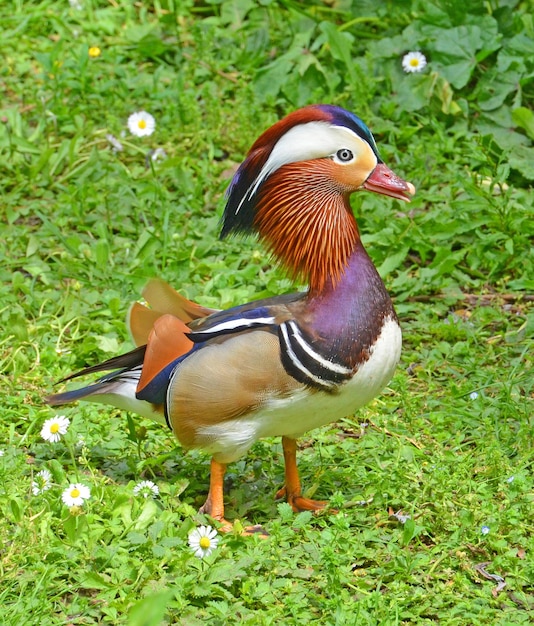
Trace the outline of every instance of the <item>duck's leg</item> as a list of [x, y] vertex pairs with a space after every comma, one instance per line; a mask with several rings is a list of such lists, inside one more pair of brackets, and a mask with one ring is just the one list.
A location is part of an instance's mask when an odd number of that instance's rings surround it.
[[221, 463], [212, 458], [210, 470], [210, 485], [205, 504], [199, 510], [200, 513], [206, 514], [222, 524], [220, 531], [227, 532], [232, 530], [232, 524], [224, 518], [224, 497], [223, 490], [224, 478], [226, 471], [226, 464]]
[[277, 499], [285, 497], [287, 502], [290, 504], [295, 512], [310, 510], [315, 511], [323, 509], [328, 503], [327, 501], [317, 501], [303, 497], [301, 493], [301, 487], [296, 460], [296, 456], [297, 444], [296, 440], [286, 437], [282, 437], [282, 442], [285, 464], [285, 486], [277, 492], [276, 497]]
[[[206, 514], [222, 524], [219, 529], [220, 532], [229, 532], [233, 530], [233, 524], [224, 518], [224, 493], [223, 486], [227, 465], [219, 462], [212, 458], [211, 462], [210, 481], [210, 485], [208, 495], [204, 504], [199, 510], [200, 513]], [[263, 537], [269, 536], [260, 524], [243, 528], [242, 533], [246, 535], [254, 534], [258, 534]]]

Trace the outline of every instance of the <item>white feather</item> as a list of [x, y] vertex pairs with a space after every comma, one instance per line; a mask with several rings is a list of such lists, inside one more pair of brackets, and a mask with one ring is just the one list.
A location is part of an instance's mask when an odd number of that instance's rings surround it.
[[84, 399], [88, 399], [101, 404], [110, 405], [125, 411], [131, 412], [153, 420], [166, 425], [164, 415], [160, 412], [156, 411], [151, 403], [136, 398], [137, 380], [129, 379], [131, 380], [117, 380], [102, 384], [99, 390], [87, 395]]
[[194, 334], [196, 335], [220, 333], [227, 331], [233, 331], [237, 329], [252, 327], [260, 325], [268, 325], [274, 323], [275, 318], [271, 316], [270, 317], [256, 318], [249, 318], [241, 317], [236, 319], [224, 321], [205, 329], [194, 330]]
[[276, 142], [266, 162], [255, 180], [243, 197], [236, 211], [237, 214], [246, 199], [251, 198], [268, 176], [284, 165], [291, 163], [329, 157], [334, 155], [340, 148], [349, 148], [357, 157], [369, 150], [369, 144], [351, 130], [343, 126], [334, 126], [327, 122], [314, 121], [292, 127]]
[[[292, 335], [305, 352], [323, 368], [339, 374], [347, 375], [351, 373], [352, 369], [335, 363], [324, 358], [307, 343], [302, 336], [298, 327], [294, 321], [290, 320], [286, 323], [292, 330]], [[292, 350], [289, 355], [298, 368], [300, 362]], [[289, 352], [290, 345], [285, 325], [282, 325], [282, 332], [283, 332], [287, 342], [288, 352]]]

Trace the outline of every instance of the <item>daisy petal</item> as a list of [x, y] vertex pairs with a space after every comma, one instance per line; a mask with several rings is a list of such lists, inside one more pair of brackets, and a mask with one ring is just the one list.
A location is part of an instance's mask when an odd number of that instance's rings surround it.
[[32, 483], [32, 491], [33, 495], [38, 495], [51, 488], [52, 476], [49, 470], [43, 469], [35, 475], [35, 477]]
[[62, 494], [62, 500], [66, 506], [72, 507], [73, 506], [82, 506], [86, 499], [90, 498], [90, 492], [89, 488], [85, 485], [80, 483], [75, 483], [70, 485]]
[[217, 531], [210, 526], [200, 526], [189, 533], [188, 542], [195, 556], [202, 559], [210, 555], [217, 546], [219, 541]]
[[56, 416], [45, 421], [41, 430], [41, 437], [46, 441], [55, 443], [60, 441], [61, 437], [66, 434], [70, 423], [70, 420], [64, 416], [56, 415]]
[[138, 137], [149, 136], [154, 132], [156, 125], [155, 118], [149, 113], [145, 111], [139, 111], [130, 115], [127, 122], [128, 128], [132, 134]]
[[133, 489], [133, 495], [141, 495], [146, 498], [150, 495], [155, 496], [159, 495], [159, 487], [153, 482], [149, 480], [144, 480], [135, 485]]
[[405, 72], [410, 73], [422, 72], [427, 63], [426, 57], [422, 53], [418, 51], [408, 52], [403, 58], [402, 61], [402, 66]]

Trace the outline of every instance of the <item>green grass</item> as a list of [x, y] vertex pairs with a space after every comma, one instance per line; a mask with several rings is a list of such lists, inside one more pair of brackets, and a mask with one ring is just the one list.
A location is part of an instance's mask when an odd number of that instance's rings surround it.
[[[531, 623], [534, 611], [532, 301], [534, 215], [533, 21], [530, 2], [365, 2], [174, 1], [80, 0], [80, 11], [62, 0], [27, 3], [13, 0], [0, 8], [3, 95], [0, 112], [2, 219], [0, 333], [3, 409], [0, 424], [0, 622], [7, 625], [94, 624], [363, 624], [519, 625]], [[208, 459], [197, 453], [184, 454], [164, 428], [107, 408], [85, 405], [64, 408], [72, 426], [59, 444], [44, 443], [39, 434], [44, 421], [56, 414], [41, 401], [61, 376], [131, 348], [123, 318], [148, 277], [158, 275], [206, 306], [224, 307], [293, 288], [254, 239], [217, 239], [227, 177], [259, 133], [285, 113], [311, 102], [333, 102], [355, 111], [371, 126], [385, 162], [419, 189], [410, 206], [362, 193], [353, 200], [363, 238], [396, 303], [405, 334], [402, 362], [387, 391], [357, 415], [303, 437], [299, 463], [307, 494], [330, 499], [340, 514], [296, 515], [271, 498], [284, 479], [280, 441], [260, 441], [244, 459], [228, 468], [227, 517], [265, 525], [269, 539], [226, 535], [207, 561], [196, 560], [187, 546], [188, 531], [207, 520], [196, 512], [207, 490]], [[156, 116], [156, 133], [143, 139], [123, 134], [129, 114], [142, 108]], [[76, 479], [91, 487], [91, 497], [78, 512], [61, 505], [61, 492]], [[430, 62], [421, 74], [403, 74], [402, 55], [419, 48]], [[152, 479], [161, 489], [157, 499], [134, 497], [133, 486], [142, 479]], [[53, 474], [53, 488], [35, 497], [31, 480], [45, 467]], [[110, 132], [123, 143], [124, 151], [114, 152], [105, 136]], [[163, 147], [168, 158], [150, 163], [149, 150]], [[87, 55], [91, 45], [102, 49], [98, 58]], [[503, 577], [504, 589], [483, 572]]]

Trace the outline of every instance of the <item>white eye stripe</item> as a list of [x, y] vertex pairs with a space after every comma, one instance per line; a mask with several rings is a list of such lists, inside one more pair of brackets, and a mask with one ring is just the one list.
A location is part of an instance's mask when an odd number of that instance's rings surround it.
[[327, 122], [314, 121], [292, 127], [275, 144], [267, 160], [257, 177], [244, 195], [236, 210], [236, 215], [244, 202], [252, 197], [267, 177], [284, 165], [291, 163], [321, 158], [330, 158], [342, 149], [351, 151], [355, 158], [369, 149], [369, 144], [350, 129], [343, 126], [334, 126]]

